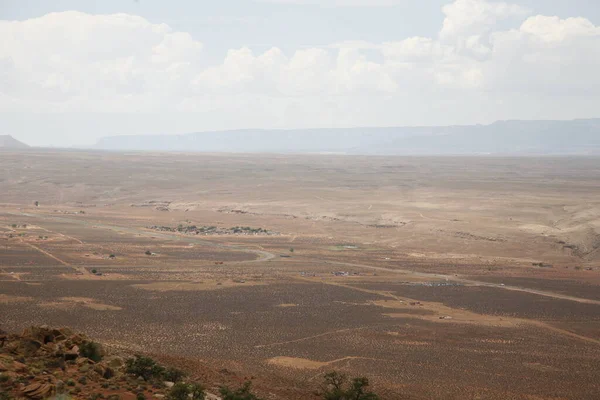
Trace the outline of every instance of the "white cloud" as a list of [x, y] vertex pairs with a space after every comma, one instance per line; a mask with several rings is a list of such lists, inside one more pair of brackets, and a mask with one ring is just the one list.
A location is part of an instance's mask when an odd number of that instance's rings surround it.
[[[175, 31], [165, 24], [155, 24], [137, 16], [123, 14], [93, 15], [77, 12], [55, 13], [24, 21], [0, 21], [0, 110], [26, 112], [32, 110], [55, 112], [178, 112], [209, 113], [213, 121], [225, 121], [223, 127], [262, 126], [308, 126], [437, 123], [432, 116], [437, 112], [461, 121], [474, 117], [472, 111], [484, 103], [501, 110], [493, 117], [479, 111], [488, 118], [516, 117], [527, 111], [538, 117], [543, 104], [551, 117], [562, 104], [570, 115], [576, 113], [575, 104], [600, 104], [600, 28], [585, 18], [566, 18], [528, 15], [528, 11], [518, 5], [484, 0], [457, 0], [443, 8], [445, 18], [438, 37], [413, 37], [381, 43], [347, 41], [320, 48], [307, 48], [287, 53], [276, 47], [260, 54], [248, 48], [231, 49], [220, 63], [206, 67], [202, 54], [203, 44], [187, 33]], [[512, 29], [497, 24], [510, 18]], [[578, 92], [586, 97], [574, 99]]]
[[494, 33], [491, 40], [493, 44], [493, 62], [486, 65], [486, 73], [490, 78], [492, 88], [497, 90], [507, 88], [515, 91], [548, 93], [573, 93], [580, 92], [597, 93], [600, 88], [600, 77], [597, 72], [600, 68], [600, 28], [593, 25], [589, 20], [582, 18], [561, 19], [557, 17], [533, 16], [524, 21], [519, 29]]
[[469, 37], [472, 35], [480, 35], [493, 27], [500, 20], [513, 17], [522, 17], [527, 15], [531, 12], [525, 8], [515, 4], [510, 4], [503, 2], [496, 2], [484, 0], [455, 0], [454, 2], [443, 7], [442, 9], [445, 16], [440, 34], [441, 39], [449, 39], [459, 37]]
[[412, 0], [257, 0], [257, 2], [268, 3], [286, 4], [303, 5], [314, 5], [324, 7], [371, 7], [392, 6], [400, 4], [406, 4]]

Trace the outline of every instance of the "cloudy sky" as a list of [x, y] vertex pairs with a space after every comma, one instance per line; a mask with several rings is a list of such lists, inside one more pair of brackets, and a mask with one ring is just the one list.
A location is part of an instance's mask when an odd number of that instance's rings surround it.
[[78, 146], [93, 144], [101, 136], [148, 133], [178, 133], [239, 128], [285, 128], [473, 124], [505, 119], [562, 119], [600, 117], [600, 2], [596, 0], [515, 0], [511, 2], [488, 0], [189, 0], [0, 0], [0, 134], [10, 134], [32, 145]]

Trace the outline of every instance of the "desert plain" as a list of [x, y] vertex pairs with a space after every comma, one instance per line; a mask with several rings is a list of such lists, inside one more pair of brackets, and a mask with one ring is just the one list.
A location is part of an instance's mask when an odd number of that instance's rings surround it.
[[147, 354], [181, 367], [209, 385], [252, 380], [257, 391], [267, 399], [312, 399], [324, 374], [333, 370], [368, 377], [373, 389], [384, 399], [600, 399], [600, 157], [392, 157], [331, 155], [140, 153], [32, 149], [0, 152], [0, 328], [15, 332], [31, 325], [69, 326], [111, 347]]

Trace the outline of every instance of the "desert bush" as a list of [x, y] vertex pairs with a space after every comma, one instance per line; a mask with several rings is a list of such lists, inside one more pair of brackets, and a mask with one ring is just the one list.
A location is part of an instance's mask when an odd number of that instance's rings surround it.
[[220, 387], [220, 393], [223, 400], [261, 400], [251, 392], [251, 382], [247, 381], [242, 387], [234, 391], [227, 387]]
[[137, 376], [141, 376], [146, 381], [156, 378], [162, 377], [163, 371], [164, 373], [164, 368], [158, 364], [152, 359], [144, 356], [136, 355], [135, 358], [130, 358], [126, 360], [126, 372], [133, 375]]
[[62, 394], [57, 394], [54, 396], [49, 399], [51, 400], [72, 400], [72, 397], [67, 394], [61, 393]]
[[176, 368], [169, 367], [164, 371], [162, 376], [165, 381], [175, 382], [179, 382], [180, 381], [184, 378], [185, 374], [184, 372]]
[[101, 345], [92, 341], [84, 342], [80, 347], [79, 352], [80, 356], [88, 358], [96, 362], [98, 362], [102, 360], [103, 353]]
[[198, 384], [188, 384], [180, 382], [174, 385], [169, 392], [167, 398], [170, 400], [187, 400], [191, 398], [193, 400], [205, 400], [205, 395], [204, 388]]
[[325, 375], [325, 380], [322, 395], [323, 400], [376, 400], [380, 399], [377, 395], [371, 392], [367, 392], [367, 388], [369, 385], [368, 379], [363, 377], [355, 378], [349, 382], [346, 376], [336, 372], [332, 372]]
[[94, 275], [95, 273], [96, 275], [97, 271], [96, 269], [92, 269], [91, 271]]
[[145, 397], [144, 393], [140, 392], [136, 394], [136, 400], [146, 400], [146, 395]]
[[150, 250], [148, 250], [144, 253], [149, 256], [153, 254], [152, 253]]

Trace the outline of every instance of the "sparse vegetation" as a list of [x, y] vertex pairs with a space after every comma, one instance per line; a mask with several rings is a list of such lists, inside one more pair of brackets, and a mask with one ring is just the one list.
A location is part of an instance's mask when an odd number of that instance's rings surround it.
[[88, 358], [96, 362], [101, 361], [103, 356], [103, 351], [102, 346], [98, 343], [92, 341], [88, 341], [83, 343], [80, 347], [79, 352], [80, 356]]
[[185, 373], [181, 370], [180, 370], [176, 368], [170, 367], [165, 369], [163, 376], [164, 380], [172, 382], [179, 382], [185, 377]]
[[231, 390], [231, 389], [225, 386], [220, 388], [220, 393], [223, 400], [259, 400], [261, 399], [251, 392], [251, 381], [246, 381], [243, 386], [235, 390]]
[[337, 372], [331, 372], [325, 375], [322, 396], [323, 400], [376, 400], [380, 399], [377, 395], [366, 390], [370, 383], [366, 377], [353, 378], [350, 382], [346, 376]]
[[170, 400], [205, 400], [205, 395], [204, 388], [198, 384], [190, 384], [179, 382], [174, 385], [169, 392], [167, 399]]
[[139, 355], [137, 355], [133, 358], [126, 359], [126, 372], [137, 377], [140, 376], [146, 381], [154, 379], [161, 378], [165, 370], [164, 367], [161, 366], [152, 359], [151, 358]]
[[13, 398], [10, 394], [1, 389], [0, 390], [0, 400], [12, 400]]

